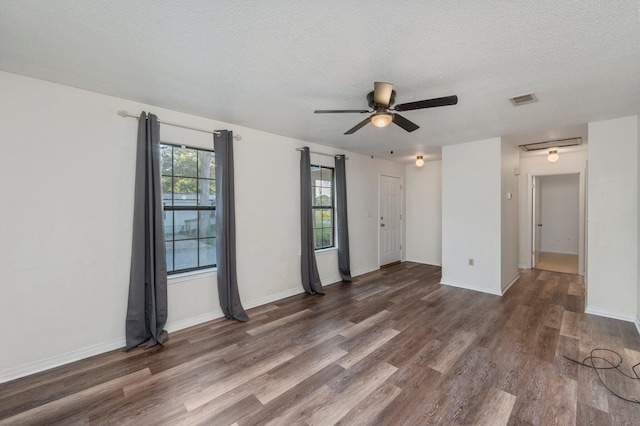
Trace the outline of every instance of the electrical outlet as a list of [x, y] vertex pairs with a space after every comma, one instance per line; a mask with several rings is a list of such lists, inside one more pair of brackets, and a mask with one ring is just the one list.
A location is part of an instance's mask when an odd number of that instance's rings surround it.
[[470, 266], [474, 266], [474, 259], [470, 258], [468, 260], [468, 265]]

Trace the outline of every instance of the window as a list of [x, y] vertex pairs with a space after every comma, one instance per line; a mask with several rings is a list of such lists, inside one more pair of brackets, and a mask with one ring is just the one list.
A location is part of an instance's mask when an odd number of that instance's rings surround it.
[[164, 216], [165, 243], [167, 262], [167, 270], [169, 274], [207, 268], [216, 267], [215, 180], [215, 155], [213, 151], [190, 148], [161, 143], [161, 164]]
[[315, 241], [315, 250], [335, 247], [334, 236], [334, 169], [326, 167], [311, 165], [311, 181], [313, 197], [312, 203], [313, 219], [313, 226]]

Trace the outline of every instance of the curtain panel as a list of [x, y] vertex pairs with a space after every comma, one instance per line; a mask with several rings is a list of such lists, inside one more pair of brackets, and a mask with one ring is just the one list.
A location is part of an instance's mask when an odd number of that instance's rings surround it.
[[168, 314], [166, 254], [165, 250], [160, 162], [159, 122], [156, 116], [142, 112], [139, 118], [136, 161], [133, 229], [130, 277], [126, 325], [126, 351], [145, 343], [147, 348], [168, 341], [168, 334], [164, 329]]
[[301, 213], [301, 268], [302, 284], [305, 291], [310, 294], [324, 294], [323, 288], [320, 280], [315, 256], [313, 226], [312, 201], [313, 197], [311, 185], [310, 156], [310, 152], [308, 147], [304, 147], [301, 152], [300, 169], [300, 191]]
[[235, 216], [233, 136], [232, 131], [222, 130], [218, 134], [214, 133], [214, 137], [216, 192], [216, 246], [217, 268], [217, 281], [220, 305], [224, 314], [227, 318], [245, 322], [249, 319], [241, 303], [238, 289], [236, 267], [236, 239]]
[[347, 210], [346, 172], [345, 167], [346, 159], [344, 155], [340, 155], [335, 157], [336, 203], [336, 214], [338, 242], [338, 266], [340, 275], [343, 281], [352, 281], [350, 268], [349, 245]]

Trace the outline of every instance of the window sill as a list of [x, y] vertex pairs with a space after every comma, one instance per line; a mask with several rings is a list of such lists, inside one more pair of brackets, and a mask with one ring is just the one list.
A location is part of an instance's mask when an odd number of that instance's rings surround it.
[[332, 247], [328, 248], [316, 250], [315, 251], [316, 254], [331, 253], [329, 252], [337, 251], [338, 248], [336, 247]]
[[202, 278], [211, 277], [216, 277], [217, 268], [211, 268], [209, 269], [205, 269], [175, 274], [169, 275], [167, 278], [167, 282], [169, 285], [174, 284], [190, 281]]

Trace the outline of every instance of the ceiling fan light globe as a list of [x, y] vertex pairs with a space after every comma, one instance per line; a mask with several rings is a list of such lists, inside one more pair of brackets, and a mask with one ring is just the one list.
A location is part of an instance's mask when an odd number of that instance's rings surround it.
[[388, 126], [392, 121], [393, 119], [392, 115], [388, 113], [377, 113], [371, 116], [371, 123], [375, 126], [381, 128]]
[[415, 163], [417, 167], [422, 167], [424, 164], [423, 156], [417, 156], [417, 159]]

